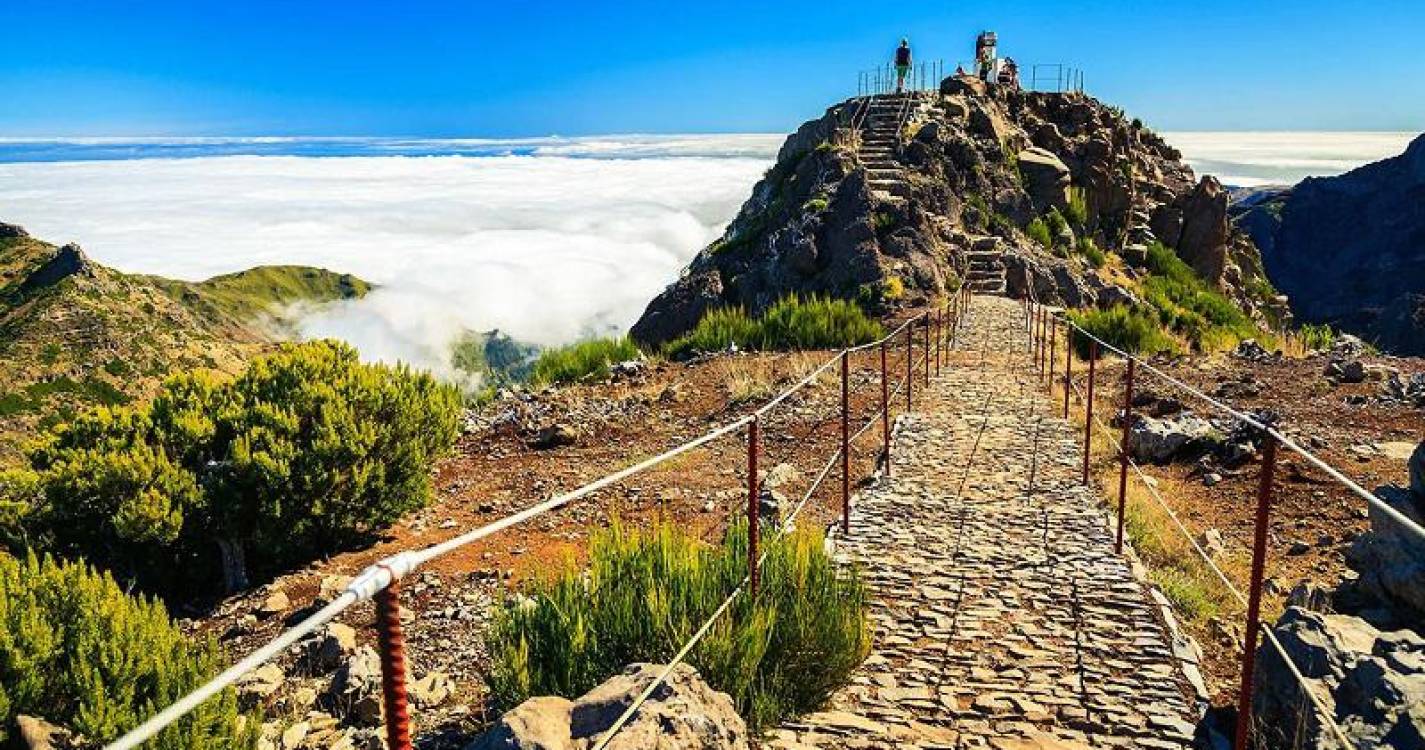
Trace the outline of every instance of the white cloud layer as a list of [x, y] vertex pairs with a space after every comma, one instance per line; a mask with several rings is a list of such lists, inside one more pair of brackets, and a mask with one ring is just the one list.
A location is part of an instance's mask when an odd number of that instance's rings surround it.
[[1199, 175], [1211, 174], [1225, 184], [1244, 187], [1274, 184], [1293, 184], [1308, 176], [1329, 176], [1342, 173], [1358, 166], [1402, 153], [1417, 133], [1407, 132], [1169, 132], [1163, 134], [1168, 143], [1182, 151], [1187, 162]]
[[[605, 139], [577, 145], [582, 156], [594, 151], [642, 158], [570, 158], [563, 156], [308, 157], [250, 156], [11, 164], [0, 164], [0, 220], [21, 224], [37, 236], [54, 242], [79, 241], [98, 261], [129, 271], [196, 279], [261, 264], [305, 264], [350, 272], [383, 286], [364, 300], [322, 309], [306, 317], [301, 329], [309, 336], [336, 336], [353, 342], [369, 359], [402, 360], [445, 371], [449, 343], [460, 330], [497, 328], [525, 340], [547, 345], [626, 329], [696, 252], [719, 235], [768, 164], [777, 144], [763, 137], [757, 151], [744, 135], [727, 139], [671, 138], [663, 152], [646, 139]], [[691, 156], [701, 152], [758, 154], [754, 156]]]

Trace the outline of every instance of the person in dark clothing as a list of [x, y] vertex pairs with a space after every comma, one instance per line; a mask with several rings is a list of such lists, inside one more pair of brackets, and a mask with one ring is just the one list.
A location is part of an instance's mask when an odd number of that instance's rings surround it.
[[903, 38], [895, 53], [895, 64], [897, 75], [896, 93], [902, 93], [904, 86], [904, 82], [910, 71], [912, 63], [911, 51], [907, 39]]

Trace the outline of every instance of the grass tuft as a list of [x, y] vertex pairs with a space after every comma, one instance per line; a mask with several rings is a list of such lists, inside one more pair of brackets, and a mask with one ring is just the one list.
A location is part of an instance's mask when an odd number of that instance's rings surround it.
[[739, 308], [722, 308], [709, 312], [692, 331], [666, 345], [665, 353], [677, 358], [696, 352], [724, 351], [733, 345], [745, 350], [798, 350], [834, 348], [865, 343], [879, 338], [883, 333], [882, 327], [853, 302], [814, 296], [806, 300], [788, 296], [772, 306], [761, 319], [754, 319]]
[[[496, 610], [487, 642], [493, 663], [487, 682], [497, 704], [507, 709], [535, 694], [578, 697], [635, 661], [666, 663], [741, 582], [746, 572], [747, 531], [745, 524], [733, 524], [720, 546], [705, 545], [670, 523], [644, 534], [617, 525], [593, 537], [589, 571], [579, 571], [571, 564], [551, 579], [535, 583]], [[786, 535], [770, 534], [764, 541], [767, 552], [757, 596], [741, 594], [687, 657], [713, 688], [728, 693], [754, 730], [820, 707], [832, 691], [843, 684], [869, 650], [870, 636], [865, 613], [869, 594], [854, 570], [839, 569], [823, 548], [822, 534], [807, 527]]]
[[632, 341], [625, 337], [591, 339], [544, 351], [535, 361], [531, 369], [531, 380], [537, 384], [564, 384], [587, 380], [599, 380], [609, 377], [612, 365], [620, 362], [642, 358], [642, 353]]

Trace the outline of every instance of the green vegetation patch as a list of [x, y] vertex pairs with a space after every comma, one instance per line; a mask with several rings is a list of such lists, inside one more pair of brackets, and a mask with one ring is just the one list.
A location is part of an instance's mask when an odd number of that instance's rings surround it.
[[[666, 663], [741, 583], [746, 573], [747, 527], [734, 523], [720, 546], [708, 546], [669, 523], [645, 534], [616, 526], [593, 537], [588, 572], [570, 566], [550, 580], [537, 583], [496, 611], [487, 641], [493, 664], [487, 681], [498, 705], [508, 708], [535, 694], [578, 697], [634, 662]], [[687, 659], [714, 689], [730, 694], [754, 731], [821, 706], [834, 689], [844, 684], [869, 650], [870, 638], [866, 615], [868, 592], [854, 569], [839, 568], [824, 550], [822, 535], [808, 526], [789, 535], [769, 534], [763, 541], [766, 555], [756, 596], [743, 592], [690, 653]]]
[[354, 348], [335, 341], [283, 345], [276, 354], [258, 359], [237, 380], [222, 382], [201, 373], [170, 377], [151, 404], [135, 407], [99, 408], [52, 429], [29, 454], [30, 495], [16, 499], [0, 486], [0, 501], [27, 505], [26, 534], [36, 547], [70, 557], [81, 557], [156, 591], [191, 585], [211, 591], [219, 573], [241, 559], [264, 576], [351, 544], [429, 502], [432, 494], [430, 466], [453, 442], [458, 430], [460, 400], [455, 389], [407, 368], [360, 363]]
[[1148, 246], [1147, 257], [1148, 276], [1142, 281], [1143, 298], [1155, 309], [1162, 325], [1182, 335], [1201, 351], [1230, 347], [1242, 339], [1260, 335], [1258, 328], [1236, 305], [1204, 280], [1169, 248], [1157, 241]]
[[[70, 729], [94, 743], [109, 743], [145, 719], [159, 707], [168, 705], [217, 674], [223, 667], [223, 659], [212, 639], [188, 639], [172, 624], [163, 606], [155, 600], [125, 594], [111, 577], [80, 563], [60, 562], [30, 554], [19, 560], [0, 553], [0, 700], [0, 744], [20, 745], [14, 721], [19, 714], [37, 716]], [[234, 690], [228, 689], [206, 701], [143, 746], [157, 750], [243, 749], [256, 747], [257, 717], [239, 718]]]
[[[1122, 350], [1137, 354], [1177, 353], [1179, 349], [1177, 342], [1163, 331], [1161, 324], [1156, 317], [1122, 305], [1118, 305], [1106, 310], [1096, 309], [1069, 312], [1070, 319], [1088, 333]], [[1075, 337], [1075, 348], [1081, 357], [1086, 358], [1089, 354], [1089, 341], [1082, 337]]]
[[664, 352], [675, 358], [695, 353], [723, 351], [734, 345], [742, 349], [763, 350], [799, 350], [836, 348], [861, 344], [875, 340], [883, 335], [883, 328], [854, 302], [815, 296], [805, 299], [792, 296], [784, 298], [771, 307], [761, 319], [754, 319], [739, 308], [722, 308], [709, 312], [691, 332], [667, 344]]
[[591, 339], [548, 350], [541, 353], [532, 366], [531, 379], [537, 384], [559, 383], [564, 384], [587, 380], [601, 380], [610, 376], [612, 365], [625, 361], [642, 359], [643, 355], [637, 346], [627, 337]]

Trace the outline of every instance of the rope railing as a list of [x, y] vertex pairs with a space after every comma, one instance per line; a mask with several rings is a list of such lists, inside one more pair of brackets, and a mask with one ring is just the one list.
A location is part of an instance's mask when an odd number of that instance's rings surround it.
[[[188, 713], [358, 603], [376, 599], [388, 748], [392, 750], [409, 750], [411, 744], [406, 702], [402, 623], [399, 617], [399, 581], [423, 564], [482, 539], [575, 502], [747, 427], [749, 438], [749, 573], [635, 704], [640, 704], [687, 654], [742, 590], [756, 591], [758, 569], [768, 553], [756, 554], [758, 486], [756, 480], [757, 427], [767, 414], [825, 374], [827, 370], [857, 352], [881, 348], [881, 409], [855, 433], [858, 438], [877, 421], [886, 421], [893, 396], [886, 386], [888, 373], [884, 351], [904, 333], [906, 341], [905, 375], [893, 392], [906, 391], [908, 403], [918, 368], [913, 352], [917, 327], [925, 329], [922, 375], [928, 382], [930, 362], [930, 327], [936, 327], [935, 347], [945, 346], [943, 319], [948, 313], [956, 326], [969, 300], [970, 290], [962, 284], [943, 304], [909, 317], [878, 340], [841, 350], [754, 411], [653, 456], [527, 508], [425, 548], [398, 552], [369, 566], [354, 577], [337, 598], [106, 746], [106, 750], [128, 750], [139, 746]], [[849, 448], [846, 369], [843, 365], [842, 444], [787, 521], [794, 520]], [[890, 464], [888, 429], [882, 459], [888, 469]], [[849, 476], [843, 471], [843, 495], [849, 491]], [[605, 735], [611, 737], [627, 716]]]
[[[1352, 747], [1351, 742], [1273, 631], [1260, 625], [1260, 612], [1273, 474], [1277, 445], [1296, 453], [1424, 541], [1425, 529], [1283, 434], [1276, 426], [1229, 406], [1085, 330], [1066, 315], [1039, 303], [1030, 282], [1024, 304], [1024, 322], [1035, 367], [1046, 374], [1051, 391], [1055, 383], [1055, 332], [1060, 325], [1064, 326], [1065, 366], [1063, 371], [1066, 419], [1068, 415], [1068, 390], [1072, 389], [1085, 405], [1085, 482], [1089, 481], [1088, 460], [1094, 424], [1107, 433], [1121, 463], [1117, 532], [1121, 543], [1126, 503], [1126, 476], [1130, 469], [1192, 547], [1235, 599], [1247, 608], [1247, 631], [1242, 654], [1242, 682], [1238, 696], [1238, 717], [1234, 747], [1245, 750], [1248, 741], [1257, 637], [1262, 637], [1273, 647], [1298, 683], [1324, 725], [1343, 747]], [[1251, 576], [1245, 595], [1216, 564], [1130, 454], [1127, 441], [1132, 417], [1132, 387], [1134, 368], [1141, 368], [1159, 379], [1257, 431], [1266, 438], [1257, 500]], [[1115, 355], [1127, 364], [1122, 412], [1123, 438], [1114, 439], [1110, 427], [1093, 413], [1094, 364], [1102, 350]], [[1073, 333], [1090, 343], [1088, 395], [1079, 389], [1071, 378]]]

